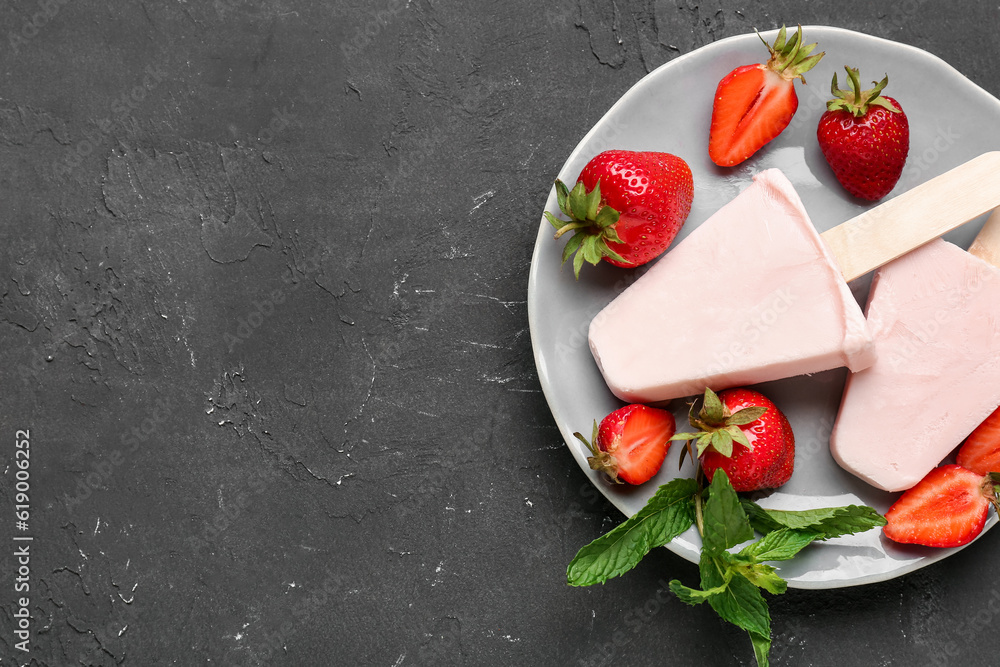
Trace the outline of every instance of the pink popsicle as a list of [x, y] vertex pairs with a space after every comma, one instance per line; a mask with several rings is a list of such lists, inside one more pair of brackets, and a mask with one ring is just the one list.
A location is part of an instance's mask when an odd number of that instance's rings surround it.
[[870, 484], [888, 491], [901, 491], [914, 485], [939, 463], [1000, 404], [1000, 267], [1000, 209], [992, 214], [968, 252], [942, 240], [934, 241], [881, 268], [876, 274], [866, 310], [879, 358], [872, 366], [849, 377], [831, 439], [831, 452], [841, 466]]
[[653, 403], [700, 393], [707, 387], [717, 390], [846, 366], [857, 372], [874, 363], [875, 355], [865, 318], [846, 283], [1000, 205], [1000, 152], [987, 153], [819, 235], [791, 184], [778, 169], [757, 174], [752, 184], [680, 242], [592, 320], [589, 333], [590, 349], [611, 391], [624, 401]]

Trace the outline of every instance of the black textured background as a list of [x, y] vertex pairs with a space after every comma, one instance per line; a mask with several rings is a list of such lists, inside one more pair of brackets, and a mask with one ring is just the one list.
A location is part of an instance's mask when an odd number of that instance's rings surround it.
[[[997, 3], [571, 1], [445, 2], [425, 0], [313, 3], [288, 0], [131, 2], [45, 0], [0, 4], [0, 226], [0, 456], [2, 460], [0, 656], [3, 664], [62, 665], [667, 665], [752, 665], [749, 639], [704, 608], [688, 608], [662, 591], [665, 579], [697, 580], [695, 567], [661, 548], [635, 571], [602, 587], [575, 590], [564, 583], [565, 566], [576, 550], [622, 518], [595, 492], [564, 446], [538, 386], [527, 327], [526, 282], [535, 231], [552, 179], [573, 147], [620, 95], [654, 67], [716, 39], [789, 23], [836, 25], [904, 42], [936, 53], [993, 94], [1000, 94]], [[995, 582], [999, 531], [967, 550], [926, 570], [882, 584], [829, 592], [794, 591], [771, 599], [775, 665], [995, 665], [1000, 588]], [[14, 441], [17, 428], [31, 432], [31, 653], [14, 651], [13, 532]]]

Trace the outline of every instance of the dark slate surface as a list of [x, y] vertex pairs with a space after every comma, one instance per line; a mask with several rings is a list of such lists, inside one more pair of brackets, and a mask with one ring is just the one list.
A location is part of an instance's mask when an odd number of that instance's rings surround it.
[[[990, 92], [1000, 94], [996, 3], [902, 2], [569, 2], [448, 3], [399, 0], [347, 4], [272, 0], [146, 3], [4, 2], [0, 46], [0, 360], [4, 519], [0, 625], [2, 665], [446, 665], [753, 665], [749, 641], [706, 608], [688, 608], [662, 591], [665, 579], [697, 580], [695, 567], [661, 548], [628, 576], [592, 590], [567, 587], [563, 570], [577, 549], [622, 519], [592, 488], [565, 448], [538, 387], [527, 326], [526, 282], [535, 230], [552, 179], [570, 150], [623, 92], [654, 67], [716, 39], [788, 22], [836, 25], [913, 44], [944, 58]], [[775, 665], [991, 665], [1000, 590], [995, 582], [998, 531], [934, 568], [882, 584], [828, 592], [793, 591], [772, 599]], [[16, 651], [15, 450], [18, 429], [30, 429], [30, 551], [30, 653]]]

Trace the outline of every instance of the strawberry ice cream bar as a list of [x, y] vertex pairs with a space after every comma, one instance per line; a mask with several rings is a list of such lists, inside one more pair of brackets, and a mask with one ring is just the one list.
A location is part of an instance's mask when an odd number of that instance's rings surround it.
[[707, 387], [718, 390], [846, 366], [858, 372], [875, 363], [875, 349], [864, 318], [846, 283], [875, 269], [989, 211], [1000, 205], [1000, 152], [988, 152], [818, 235], [790, 182], [777, 169], [761, 172], [747, 189], [703, 223], [598, 314], [590, 324], [590, 348], [608, 386], [617, 397], [629, 402], [657, 402], [700, 393]]
[[706, 386], [717, 390], [846, 366], [856, 372], [874, 363], [875, 355], [864, 315], [843, 278], [836, 260], [813, 226], [793, 186], [778, 169], [758, 173], [751, 185], [696, 229], [594, 318], [589, 329], [590, 348], [611, 391], [626, 402], [658, 402], [703, 392]]
[[[1000, 403], [1000, 269], [948, 242], [937, 240], [881, 268], [875, 277], [867, 308], [868, 320], [879, 356], [874, 365], [849, 377], [831, 439], [831, 452], [841, 466], [872, 485], [891, 492], [911, 488], [963, 441]], [[986, 227], [1000, 233], [1000, 214], [995, 213]], [[982, 233], [977, 241], [984, 248]], [[1000, 242], [993, 249], [1000, 253]]]

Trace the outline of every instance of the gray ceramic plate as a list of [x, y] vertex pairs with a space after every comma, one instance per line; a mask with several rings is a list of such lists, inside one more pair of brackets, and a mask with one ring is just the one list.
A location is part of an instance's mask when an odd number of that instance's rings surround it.
[[[940, 59], [917, 48], [837, 28], [804, 26], [805, 41], [816, 41], [827, 56], [807, 76], [809, 86], [797, 84], [800, 106], [788, 129], [750, 160], [732, 169], [717, 169], [707, 157], [707, 138], [713, 95], [717, 82], [735, 66], [762, 61], [767, 54], [756, 34], [728, 38], [670, 61], [639, 81], [615, 104], [572, 152], [557, 177], [572, 184], [589, 158], [609, 148], [666, 151], [687, 160], [695, 176], [694, 206], [678, 241], [749, 184], [753, 174], [772, 167], [781, 168], [795, 186], [817, 228], [821, 232], [858, 214], [865, 206], [845, 194], [832, 175], [817, 146], [815, 132], [835, 70], [843, 83], [843, 65], [859, 66], [863, 82], [890, 76], [887, 92], [901, 103], [910, 120], [911, 144], [907, 167], [891, 197], [983, 152], [1000, 149], [1000, 102]], [[615, 488], [603, 482], [587, 466], [585, 449], [572, 435], [575, 430], [589, 434], [592, 423], [623, 404], [608, 391], [590, 354], [586, 339], [590, 319], [641, 272], [587, 265], [576, 282], [569, 266], [559, 267], [562, 242], [553, 240], [551, 227], [541, 219], [527, 288], [530, 329], [539, 380], [553, 415], [577, 462], [601, 492], [627, 516], [637, 512], [657, 487], [677, 475], [692, 476], [690, 463], [678, 472], [676, 445], [656, 479], [636, 489]], [[760, 502], [766, 506], [800, 509], [864, 503], [885, 512], [896, 496], [872, 488], [841, 469], [828, 452], [828, 440], [847, 371], [839, 370], [773, 382], [758, 387], [787, 413], [797, 438], [796, 469], [791, 482]], [[860, 535], [812, 545], [796, 559], [779, 565], [780, 574], [796, 588], [830, 588], [884, 581], [948, 557], [955, 549], [906, 548], [887, 541], [877, 529]], [[692, 562], [698, 562], [699, 539], [693, 528], [667, 547]], [[983, 222], [979, 219], [945, 238], [966, 248]], [[851, 287], [863, 305], [871, 278], [858, 279]], [[673, 406], [680, 430], [687, 430], [686, 405], [677, 401]], [[545, 210], [558, 211], [553, 189]], [[677, 326], [693, 326], [691, 316]], [[770, 43], [777, 32], [763, 33]]]

